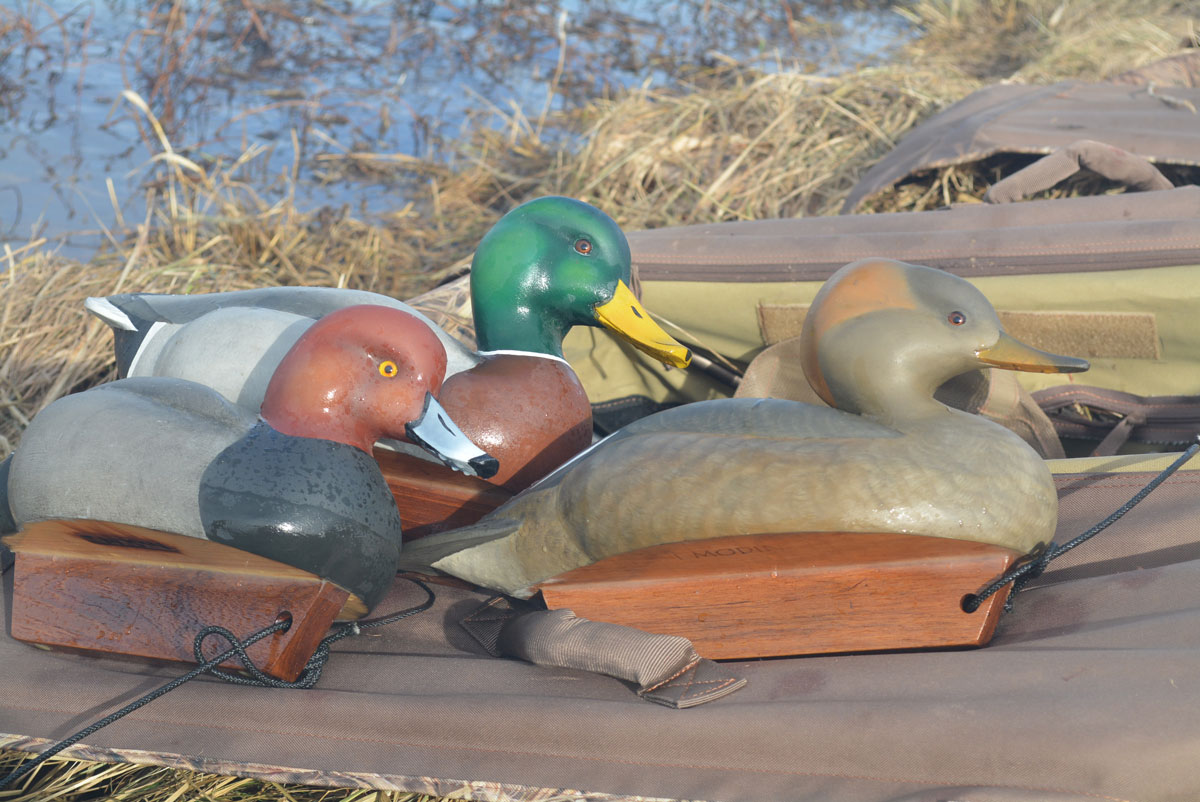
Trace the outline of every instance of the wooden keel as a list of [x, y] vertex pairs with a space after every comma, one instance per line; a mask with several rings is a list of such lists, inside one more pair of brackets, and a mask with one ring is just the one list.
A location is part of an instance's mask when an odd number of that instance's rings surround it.
[[[360, 617], [366, 610], [349, 592], [314, 575], [222, 544], [126, 525], [84, 520], [58, 520], [33, 523], [6, 539], [16, 555], [11, 633], [15, 638], [41, 644], [160, 659], [194, 662], [192, 646], [195, 635], [207, 625], [220, 625], [243, 638], [272, 623], [281, 615], [291, 615], [291, 627], [250, 646], [247, 653], [265, 673], [287, 681], [295, 680], [336, 617]], [[228, 642], [214, 636], [206, 645], [206, 656], [228, 649]], [[223, 664], [231, 668], [242, 667], [236, 660]]]
[[409, 541], [431, 534], [473, 524], [515, 495], [510, 491], [481, 479], [464, 475], [440, 464], [376, 447], [373, 454], [395, 499], [403, 527], [404, 540]]
[[962, 611], [962, 600], [1008, 569], [1020, 555], [1012, 550], [975, 542], [912, 535], [848, 533], [801, 533], [738, 536], [657, 546], [609, 558], [555, 577], [537, 586], [549, 608], [569, 608], [581, 617], [689, 638], [701, 656], [714, 659], [744, 659], [777, 656], [985, 645], [992, 637], [1009, 589], [989, 597], [974, 614]]

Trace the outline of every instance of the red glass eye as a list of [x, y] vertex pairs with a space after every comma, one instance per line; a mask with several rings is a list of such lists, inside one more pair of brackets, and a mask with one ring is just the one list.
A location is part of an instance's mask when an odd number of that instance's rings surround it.
[[575, 250], [582, 255], [588, 255], [592, 250], [592, 244], [588, 239], [580, 238], [574, 244]]
[[949, 314], [947, 318], [950, 323], [955, 326], [960, 326], [966, 323], [966, 317], [961, 311], [954, 311]]

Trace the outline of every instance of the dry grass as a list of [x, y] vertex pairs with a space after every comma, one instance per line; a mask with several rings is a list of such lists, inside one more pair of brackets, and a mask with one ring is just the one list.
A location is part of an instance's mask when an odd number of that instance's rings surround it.
[[[477, 125], [448, 166], [336, 145], [311, 157], [327, 177], [391, 175], [408, 202], [382, 220], [366, 220], [347, 209], [300, 212], [292, 202], [300, 164], [264, 184], [261, 150], [251, 150], [235, 162], [196, 164], [175, 151], [146, 108], [142, 118], [157, 152], [147, 184], [149, 216], [109, 232], [110, 246], [86, 264], [63, 258], [37, 242], [22, 251], [0, 254], [7, 271], [0, 279], [0, 457], [14, 446], [26, 421], [53, 398], [109, 378], [112, 362], [108, 332], [81, 310], [84, 297], [124, 291], [195, 292], [280, 284], [318, 284], [366, 288], [406, 298], [428, 287], [468, 256], [475, 241], [507, 209], [526, 198], [553, 193], [583, 198], [610, 212], [628, 229], [728, 220], [835, 214], [854, 181], [912, 126], [983, 84], [1004, 79], [1039, 82], [1068, 78], [1101, 79], [1169, 54], [1196, 37], [1196, 18], [1187, 19], [1188, 3], [1139, 0], [1090, 3], [1048, 0], [915, 0], [905, 11], [924, 33], [892, 65], [832, 79], [729, 68], [698, 78], [689, 91], [640, 90], [593, 102], [578, 113], [532, 119], [513, 113], [498, 127]], [[152, 768], [53, 761], [30, 781], [40, 798], [139, 800], [411, 800], [413, 795], [300, 788]], [[979, 165], [940, 170], [870, 201], [871, 211], [919, 209], [979, 199], [1004, 166], [991, 159]], [[1105, 188], [1078, 183], [1055, 191], [1061, 195]], [[16, 755], [0, 752], [0, 774], [15, 765]]]
[[943, 66], [983, 81], [1012, 80], [1027, 83], [1046, 83], [1065, 79], [1102, 80], [1177, 52], [1187, 39], [1194, 42], [1199, 25], [1195, 4], [1186, 0], [1106, 0], [1102, 2], [1080, 2], [1076, 0], [916, 0], [902, 8], [902, 13], [926, 33], [907, 50], [907, 57], [931, 67]]
[[[0, 802], [18, 801], [67, 802], [94, 800], [109, 802], [286, 802], [438, 802], [434, 797], [408, 792], [306, 787], [202, 773], [188, 770], [141, 766], [127, 763], [109, 764], [93, 763], [53, 757], [10, 789], [0, 790]], [[20, 752], [0, 750], [0, 777], [17, 767], [28, 755]]]
[[864, 167], [889, 150], [914, 123], [973, 88], [974, 83], [915, 68], [884, 67], [831, 79], [794, 73], [766, 74], [732, 68], [709, 76], [691, 91], [640, 90], [591, 104], [571, 122], [583, 132], [580, 147], [567, 153], [537, 140], [526, 122], [514, 119], [506, 131], [481, 127], [460, 152], [467, 163], [455, 186], [487, 206], [505, 206], [532, 195], [563, 194], [578, 197], [611, 211], [625, 228], [636, 229], [704, 222], [834, 214]]

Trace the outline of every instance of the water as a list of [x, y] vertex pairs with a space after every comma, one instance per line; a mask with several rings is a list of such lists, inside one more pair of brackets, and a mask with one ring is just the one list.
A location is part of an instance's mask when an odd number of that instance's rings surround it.
[[299, 204], [308, 208], [349, 203], [366, 215], [403, 205], [387, 171], [346, 173], [332, 155], [347, 151], [443, 158], [446, 144], [472, 125], [502, 125], [516, 109], [535, 124], [545, 111], [573, 106], [623, 86], [677, 84], [696, 68], [733, 60], [770, 70], [793, 69], [831, 73], [878, 60], [903, 30], [901, 18], [879, 3], [646, 1], [626, 0], [380, 2], [354, 0], [25, 0], [0, 11], [0, 249], [48, 237], [70, 254], [85, 257], [103, 240], [100, 232], [140, 222], [151, 157], [163, 149], [147, 117], [122, 93], [129, 89], [145, 100], [174, 150], [201, 164], [232, 160], [255, 145], [267, 149], [255, 162], [266, 183], [298, 161], [301, 177]]

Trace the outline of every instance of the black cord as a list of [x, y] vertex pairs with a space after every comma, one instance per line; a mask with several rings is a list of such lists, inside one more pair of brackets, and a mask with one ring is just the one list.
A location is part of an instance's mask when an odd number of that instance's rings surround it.
[[1042, 575], [1049, 563], [1088, 540], [1114, 523], [1136, 506], [1195, 455], [1200, 449], [1200, 442], [1191, 446], [1128, 501], [1103, 520], [1086, 531], [1060, 546], [1052, 542], [1043, 549], [1035, 552], [979, 591], [964, 598], [962, 607], [965, 612], [972, 613], [989, 597], [1012, 581], [1013, 587], [1005, 604], [1005, 612], [1011, 611], [1013, 598], [1030, 582]]
[[416, 585], [426, 592], [427, 598], [422, 603], [398, 612], [382, 617], [343, 624], [321, 641], [295, 681], [289, 682], [266, 675], [251, 661], [232, 633], [219, 626], [209, 626], [199, 632], [194, 640], [193, 651], [197, 662], [203, 661], [202, 646], [204, 640], [211, 635], [217, 635], [226, 639], [231, 645], [230, 650], [236, 654], [250, 677], [245, 677], [212, 668], [208, 673], [215, 677], [233, 684], [262, 687], [310, 689], [316, 684], [330, 655], [330, 646], [336, 642], [352, 635], [358, 635], [363, 630], [387, 625], [427, 610], [433, 605], [435, 598], [433, 591], [421, 580], [406, 576], [402, 578]]
[[[288, 682], [268, 676], [256, 666], [246, 652], [247, 647], [277, 632], [286, 631], [291, 627], [291, 618], [281, 619], [240, 641], [230, 630], [217, 626], [204, 627], [196, 636], [193, 643], [193, 653], [200, 664], [185, 674], [148, 693], [117, 711], [97, 721], [45, 750], [0, 779], [0, 790], [8, 786], [48, 759], [112, 723], [205, 673], [234, 684], [264, 687], [309, 689], [316, 684], [330, 655], [330, 646], [341, 639], [358, 634], [365, 629], [387, 625], [429, 609], [435, 601], [435, 593], [423, 582], [411, 577], [402, 577], [426, 591], [427, 599], [419, 604], [388, 616], [343, 624], [320, 642], [296, 681]], [[230, 644], [229, 648], [209, 659], [203, 658], [202, 645], [213, 634], [225, 638]], [[251, 677], [247, 678], [219, 670], [217, 666], [236, 655]]]

